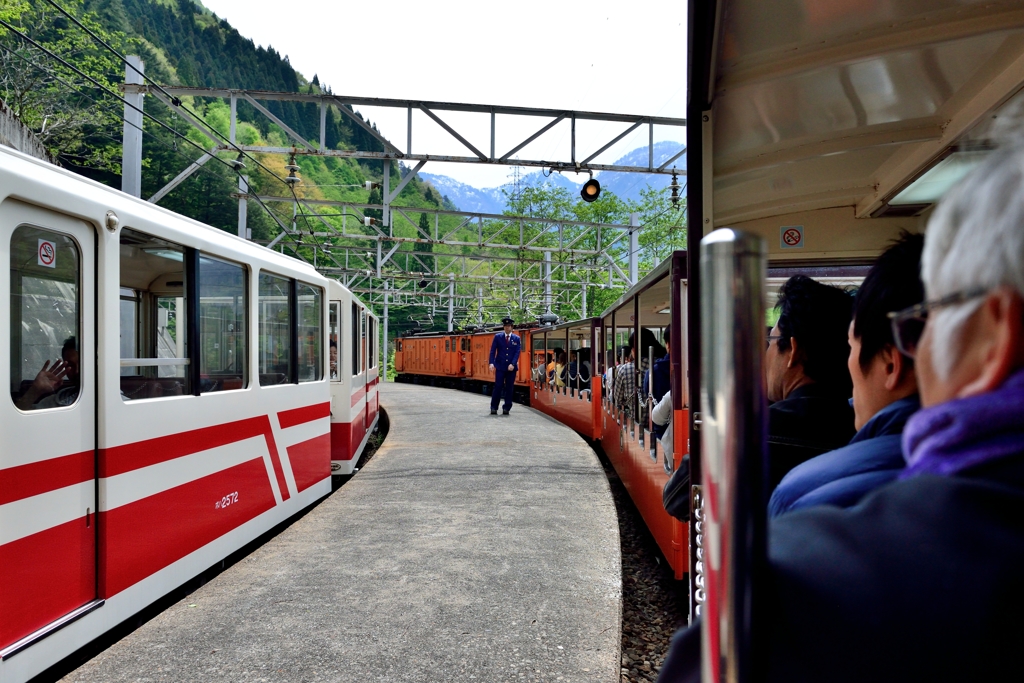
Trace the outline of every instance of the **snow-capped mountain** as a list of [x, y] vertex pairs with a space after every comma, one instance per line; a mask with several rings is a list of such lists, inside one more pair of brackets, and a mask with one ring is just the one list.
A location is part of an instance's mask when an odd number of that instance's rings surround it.
[[[510, 184], [489, 188], [477, 188], [443, 175], [421, 173], [420, 177], [429, 182], [458, 209], [464, 211], [499, 214], [505, 209], [505, 191], [509, 188]], [[646, 174], [607, 172], [599, 172], [595, 176], [602, 185], [602, 191], [609, 191], [624, 199], [640, 200], [640, 191], [649, 186], [659, 188], [667, 187], [671, 181], [670, 176], [658, 174]], [[566, 188], [575, 195], [582, 185], [556, 172], [546, 177], [538, 171], [523, 175], [520, 181], [522, 185], [535, 185], [547, 183]], [[682, 143], [666, 141], [654, 144], [654, 164], [659, 165], [682, 149]], [[648, 150], [646, 146], [636, 149], [617, 160], [615, 165], [645, 165], [648, 160]], [[672, 162], [671, 166], [685, 171], [685, 155]], [[684, 184], [686, 180], [681, 178], [680, 185]]]

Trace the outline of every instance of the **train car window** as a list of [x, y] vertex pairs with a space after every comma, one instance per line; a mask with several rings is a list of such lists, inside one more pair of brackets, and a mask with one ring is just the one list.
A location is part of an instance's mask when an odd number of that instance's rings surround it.
[[445, 343], [445, 349], [446, 353], [451, 351], [450, 346], [450, 340], [446, 338]]
[[323, 321], [323, 289], [298, 282], [297, 287], [298, 315], [298, 365], [300, 382], [311, 382], [323, 379], [323, 355], [322, 343]]
[[371, 317], [367, 317], [367, 326], [369, 330], [369, 347], [367, 350], [368, 361], [371, 368], [377, 368], [377, 321]]
[[289, 383], [292, 375], [291, 330], [291, 309], [290, 304], [291, 280], [267, 273], [260, 273], [258, 285], [259, 329], [259, 381], [262, 386], [276, 385]]
[[361, 310], [359, 317], [359, 331], [361, 335], [361, 343], [359, 344], [359, 348], [362, 354], [362, 370], [366, 370], [368, 365], [367, 358], [367, 310]]
[[360, 371], [360, 333], [359, 329], [360, 325], [359, 310], [358, 305], [353, 303], [351, 308], [352, 332], [352, 376], [354, 377], [358, 375]]
[[191, 382], [189, 373], [190, 357], [187, 341], [188, 321], [186, 314], [187, 288], [186, 248], [126, 227], [119, 235], [120, 287], [120, 342], [121, 348], [120, 389], [122, 399], [126, 401], [191, 394]]
[[[120, 308], [119, 312], [120, 326], [120, 358], [130, 358], [137, 357], [139, 352], [139, 327], [140, 295], [136, 290], [129, 288], [120, 288]], [[132, 375], [132, 368], [120, 367], [120, 375]]]
[[341, 376], [339, 366], [339, 346], [341, 339], [341, 302], [334, 301], [330, 303], [329, 312], [329, 374], [331, 381], [341, 381]]
[[246, 311], [247, 273], [243, 266], [200, 254], [199, 261], [199, 305], [200, 389], [202, 393], [244, 388], [247, 384], [246, 377], [247, 355], [247, 320]]
[[27, 411], [64, 407], [76, 403], [80, 392], [78, 341], [81, 335], [80, 268], [80, 253], [77, 243], [69, 236], [29, 226], [20, 226], [12, 235], [10, 253], [11, 393], [13, 402], [20, 410]]

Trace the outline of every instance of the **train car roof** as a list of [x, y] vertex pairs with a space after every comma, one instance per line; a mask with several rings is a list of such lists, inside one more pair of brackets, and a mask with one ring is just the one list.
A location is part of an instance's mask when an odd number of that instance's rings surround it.
[[692, 79], [709, 83], [699, 102], [708, 102], [708, 120], [692, 121], [691, 139], [704, 133], [704, 169], [713, 172], [713, 193], [706, 207], [715, 227], [738, 227], [762, 234], [767, 239], [771, 261], [848, 262], [873, 257], [902, 229], [921, 230], [922, 218], [938, 198], [993, 149], [993, 126], [1024, 85], [1024, 4], [1018, 1], [918, 0], [912, 3], [865, 0], [718, 0], [710, 50], [694, 56]]
[[534, 327], [530, 329], [532, 334], [550, 333], [550, 332], [575, 328], [589, 326], [592, 324], [600, 324], [601, 317], [590, 317], [588, 318], [578, 319], [561, 323], [554, 325]]
[[[0, 173], [7, 168], [19, 180], [49, 182], [51, 190], [73, 196], [76, 201], [62, 204], [59, 209], [62, 213], [75, 216], [91, 224], [102, 226], [107, 210], [113, 210], [118, 216], [121, 227], [146, 231], [137, 221], [142, 220], [181, 232], [185, 224], [192, 228], [198, 228], [202, 247], [223, 251], [222, 255], [235, 254], [271, 263], [278, 263], [294, 272], [304, 272], [310, 278], [327, 279], [306, 262], [274, 251], [263, 246], [135, 197], [47, 162], [32, 157], [0, 144]], [[39, 204], [38, 197], [23, 191], [16, 181], [1, 184], [0, 201], [10, 198], [33, 204]]]

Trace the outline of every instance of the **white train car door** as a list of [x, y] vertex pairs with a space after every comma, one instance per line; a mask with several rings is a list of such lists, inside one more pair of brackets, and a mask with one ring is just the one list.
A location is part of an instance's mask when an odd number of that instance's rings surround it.
[[102, 603], [97, 598], [96, 471], [96, 357], [95, 234], [93, 228], [82, 221], [7, 198], [0, 206], [0, 307], [0, 370], [9, 396], [0, 399], [0, 428], [5, 446], [0, 452], [0, 659], [9, 659], [55, 630]]

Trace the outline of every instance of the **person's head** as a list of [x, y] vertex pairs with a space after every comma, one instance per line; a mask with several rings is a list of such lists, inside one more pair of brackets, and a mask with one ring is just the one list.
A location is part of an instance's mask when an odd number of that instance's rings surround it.
[[[648, 356], [648, 350], [653, 348], [653, 354], [654, 358], [660, 358], [666, 353], [665, 349], [657, 340], [652, 330], [648, 328], [641, 328], [640, 333], [640, 340], [639, 357], [645, 360]], [[631, 333], [628, 341], [628, 345], [632, 353], [631, 357], [635, 358], [637, 349], [636, 346], [635, 333]]]
[[502, 321], [504, 332], [507, 334], [512, 334], [514, 322], [513, 319], [509, 317], [505, 317]]
[[833, 394], [851, 396], [852, 385], [847, 366], [849, 353], [848, 328], [851, 319], [853, 299], [848, 293], [836, 287], [825, 285], [803, 275], [795, 275], [781, 287], [775, 308], [780, 316], [769, 337], [765, 363], [765, 376], [768, 399], [773, 402], [784, 399], [795, 388], [811, 383], [817, 383]]
[[1017, 145], [996, 151], [942, 200], [928, 223], [921, 270], [926, 296], [925, 311], [916, 317], [897, 317], [903, 348], [916, 355], [916, 368], [922, 404], [927, 406], [992, 391], [1024, 365], [1024, 147]]
[[557, 364], [565, 364], [566, 360], [566, 355], [565, 351], [560, 349], [557, 353], [556, 360]]
[[663, 330], [663, 335], [664, 345], [666, 349], [669, 348], [671, 342], [670, 337], [670, 327], [666, 326]]
[[921, 302], [924, 298], [923, 285], [920, 280], [920, 262], [924, 241], [924, 236], [905, 233], [876, 260], [857, 293], [853, 309], [854, 318], [849, 327], [849, 346], [848, 368], [853, 382], [853, 403], [855, 414], [855, 426], [858, 430], [879, 411], [894, 402], [917, 392], [917, 385], [913, 359], [903, 355], [895, 346], [889, 312], [904, 309]]
[[569, 354], [569, 358], [570, 362], [576, 362], [578, 357], [578, 352], [575, 350], [570, 350]]
[[553, 362], [553, 357], [554, 359], [553, 353], [549, 352], [546, 354], [547, 362]]
[[77, 344], [76, 337], [72, 336], [63, 341], [61, 353], [61, 358], [67, 365], [66, 378], [72, 383], [77, 383], [80, 371], [80, 356]]

